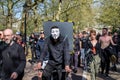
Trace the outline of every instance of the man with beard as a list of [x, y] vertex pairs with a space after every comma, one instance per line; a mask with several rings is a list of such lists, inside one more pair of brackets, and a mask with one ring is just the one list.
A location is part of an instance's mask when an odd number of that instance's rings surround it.
[[38, 63], [36, 68], [39, 69], [41, 69], [42, 64], [43, 60], [43, 59], [45, 56], [46, 51], [48, 51], [49, 55], [49, 59], [47, 64], [43, 71], [41, 73], [39, 70], [38, 75], [39, 77], [43, 77], [43, 79], [48, 80], [50, 80], [50, 76], [52, 75], [52, 71], [56, 70], [58, 75], [58, 80], [62, 80], [62, 67], [63, 69], [62, 65], [63, 67], [63, 63], [66, 71], [66, 72], [70, 72], [71, 70], [69, 66], [70, 64], [70, 57], [69, 50], [68, 39], [66, 37], [62, 37], [60, 34], [60, 30], [57, 26], [53, 26], [50, 31], [51, 31], [51, 35], [50, 36], [46, 38], [44, 47], [42, 52], [40, 56], [40, 59]]
[[108, 77], [110, 65], [110, 58], [113, 53], [111, 53], [112, 51], [112, 46], [111, 48], [110, 44], [115, 45], [117, 44], [114, 44], [114, 43], [111, 36], [108, 36], [108, 29], [107, 28], [103, 28], [102, 31], [102, 35], [99, 39], [99, 41], [101, 45], [101, 55], [100, 53], [101, 61], [101, 72], [103, 75], [105, 69], [105, 76]]
[[26, 58], [24, 51], [24, 49], [22, 48], [23, 47], [13, 41], [13, 31], [10, 29], [6, 29], [3, 31], [4, 35], [4, 40], [7, 45], [7, 46], [2, 52], [2, 73], [1, 80], [22, 80], [22, 79], [24, 75], [24, 69], [26, 64], [26, 60], [25, 56]]

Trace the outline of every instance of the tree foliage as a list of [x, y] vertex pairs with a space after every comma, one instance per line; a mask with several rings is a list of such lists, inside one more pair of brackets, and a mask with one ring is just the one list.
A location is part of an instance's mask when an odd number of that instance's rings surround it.
[[[36, 32], [34, 31], [39, 32], [40, 28], [41, 30], [43, 26], [42, 23], [45, 21], [51, 20], [64, 21], [73, 21], [75, 25], [74, 24], [74, 29], [76, 30], [80, 30], [85, 28], [88, 27], [93, 27], [95, 24], [95, 13], [93, 5], [94, 4], [94, 0], [3, 0], [3, 1], [0, 5], [1, 9], [0, 7], [1, 14], [2, 14], [4, 18], [0, 19], [0, 20], [5, 19], [6, 23], [5, 25], [4, 22], [0, 22], [1, 25], [5, 27], [7, 26], [8, 22], [12, 25], [14, 22], [21, 21], [21, 25], [19, 26], [21, 31], [24, 32], [24, 27], [25, 15], [26, 13], [27, 21], [27, 33]], [[26, 12], [24, 5], [26, 4], [27, 5]], [[16, 14], [18, 16], [19, 14], [20, 18], [16, 18]], [[8, 12], [7, 13], [7, 14], [4, 13]], [[1, 7], [4, 6], [6, 7]]]
[[120, 0], [101, 0], [100, 14], [100, 18], [99, 16], [98, 21], [99, 22], [105, 25], [109, 26], [113, 26], [115, 28], [120, 26]]
[[1, 0], [0, 5], [0, 15], [1, 13], [0, 20], [0, 28], [4, 29], [7, 28], [13, 28], [12, 25], [13, 27], [14, 23], [19, 22], [17, 21], [21, 21], [15, 17], [18, 15], [19, 12], [21, 15], [21, 5], [24, 0]]

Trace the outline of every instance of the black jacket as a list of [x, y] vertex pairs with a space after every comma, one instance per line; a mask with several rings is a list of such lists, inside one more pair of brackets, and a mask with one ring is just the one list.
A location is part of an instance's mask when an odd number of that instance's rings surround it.
[[2, 63], [2, 52], [7, 46], [7, 45], [4, 41], [0, 41], [0, 66]]
[[[100, 55], [100, 45], [98, 41], [95, 46], [96, 52], [96, 54]], [[93, 47], [92, 43], [90, 42], [92, 41], [88, 41], [88, 45], [89, 49], [92, 49]], [[92, 52], [91, 51], [91, 53], [92, 53]]]
[[3, 60], [2, 70], [5, 75], [3, 75], [8, 77], [12, 74], [10, 73], [17, 72], [19, 77], [20, 74], [21, 75], [22, 72], [23, 74], [26, 63], [26, 57], [24, 51], [24, 49], [22, 48], [23, 47], [18, 44], [14, 42], [13, 43], [13, 44], [8, 46], [2, 53], [2, 62]]
[[[45, 41], [44, 39], [39, 39], [36, 44], [36, 53], [38, 60], [40, 57], [40, 55], [43, 49]], [[46, 56], [45, 58], [44, 56], [44, 59], [45, 61], [49, 59], [48, 56], [49, 56], [47, 51]]]
[[78, 38], [74, 38], [74, 43], [73, 41], [74, 45], [74, 51], [80, 51], [80, 43]]
[[68, 39], [61, 36], [59, 37], [57, 41], [53, 41], [55, 40], [50, 36], [51, 37], [46, 38], [44, 47], [40, 57], [40, 62], [42, 62], [44, 57], [45, 57], [45, 54], [47, 50], [49, 54], [49, 59], [48, 63], [56, 65], [61, 64], [65, 63], [63, 64], [68, 65], [70, 64], [70, 57], [69, 48]]

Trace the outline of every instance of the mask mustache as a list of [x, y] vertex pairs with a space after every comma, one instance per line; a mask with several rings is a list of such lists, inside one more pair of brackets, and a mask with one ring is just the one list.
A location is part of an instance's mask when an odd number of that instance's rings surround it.
[[53, 36], [54, 39], [57, 39], [58, 37], [55, 33]]

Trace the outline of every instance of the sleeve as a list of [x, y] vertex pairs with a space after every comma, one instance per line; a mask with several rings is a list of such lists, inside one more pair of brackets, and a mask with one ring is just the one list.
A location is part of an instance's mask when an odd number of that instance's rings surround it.
[[65, 65], [70, 65], [70, 59], [69, 46], [68, 39], [66, 37], [66, 40], [64, 42], [64, 55]]
[[90, 41], [91, 40], [87, 40], [87, 43], [88, 49], [92, 49], [93, 46], [92, 45]]
[[19, 65], [16, 70], [17, 73], [20, 74], [23, 72], [26, 65], [26, 58], [23, 47], [22, 46], [18, 46], [18, 50], [19, 56], [20, 60], [19, 58], [20, 62]]
[[36, 46], [36, 54], [39, 55], [40, 55], [41, 48], [40, 47], [39, 41], [37, 41]]
[[32, 44], [31, 39], [31, 37], [29, 37], [29, 45], [31, 45]]
[[44, 46], [42, 52], [41, 50], [40, 59], [37, 61], [40, 62], [42, 63], [44, 58], [46, 57], [46, 54], [48, 50], [48, 40], [45, 40]]
[[80, 43], [78, 38], [77, 41], [77, 51], [80, 51]]

